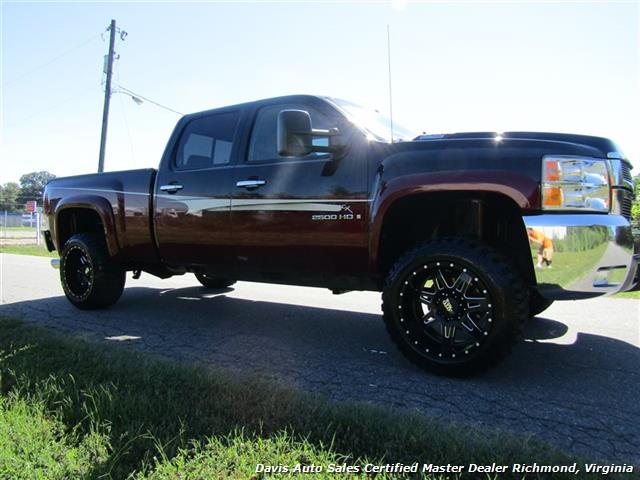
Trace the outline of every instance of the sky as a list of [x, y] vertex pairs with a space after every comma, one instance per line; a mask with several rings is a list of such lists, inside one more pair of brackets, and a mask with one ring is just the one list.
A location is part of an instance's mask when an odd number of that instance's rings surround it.
[[[613, 138], [636, 166], [634, 174], [640, 173], [640, 7], [638, 2], [415, 2], [403, 0], [372, 2], [146, 2], [16, 2], [1, 0], [0, 144], [0, 184], [18, 180], [22, 174], [43, 169], [60, 176], [97, 172], [103, 101], [103, 60], [108, 47], [106, 28], [112, 18], [129, 35], [116, 41], [115, 83], [178, 112], [188, 113], [251, 100], [287, 94], [304, 93], [336, 96], [388, 112], [387, 24], [391, 35], [391, 61], [394, 122], [428, 133], [525, 130], [579, 133]], [[105, 171], [156, 167], [179, 115], [146, 101], [139, 105], [123, 92], [112, 95], [105, 163]]]

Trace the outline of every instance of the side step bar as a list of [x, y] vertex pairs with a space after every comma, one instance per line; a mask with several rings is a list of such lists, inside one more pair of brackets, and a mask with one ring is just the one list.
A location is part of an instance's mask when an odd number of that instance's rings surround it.
[[60, 259], [58, 258], [53, 258], [55, 259], [51, 259], [51, 266], [55, 269], [59, 269], [60, 267]]

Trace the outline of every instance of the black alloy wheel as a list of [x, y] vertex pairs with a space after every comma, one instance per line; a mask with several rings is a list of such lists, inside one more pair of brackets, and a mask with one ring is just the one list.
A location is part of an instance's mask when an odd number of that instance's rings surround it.
[[64, 280], [70, 295], [79, 300], [83, 300], [89, 295], [94, 279], [94, 270], [87, 253], [80, 246], [74, 245], [66, 251], [65, 259]]
[[493, 306], [490, 293], [478, 273], [458, 262], [450, 261], [441, 262], [436, 261], [420, 266], [414, 270], [404, 282], [400, 292], [401, 299], [398, 307], [401, 312], [400, 323], [405, 326], [404, 334], [415, 349], [421, 350], [438, 358], [454, 359], [458, 356], [467, 355], [474, 349], [480, 346], [491, 329], [493, 321]]
[[98, 234], [76, 234], [67, 241], [61, 253], [60, 268], [60, 279], [67, 299], [78, 308], [87, 310], [105, 308], [116, 302], [123, 292], [125, 281], [125, 270], [113, 261], [108, 253], [104, 239]]
[[383, 310], [387, 328], [402, 352], [421, 367], [442, 374], [460, 376], [475, 374], [495, 364], [507, 353], [528, 316], [528, 291], [510, 264], [493, 249], [478, 242], [447, 238], [423, 244], [403, 256], [391, 270], [383, 296]]

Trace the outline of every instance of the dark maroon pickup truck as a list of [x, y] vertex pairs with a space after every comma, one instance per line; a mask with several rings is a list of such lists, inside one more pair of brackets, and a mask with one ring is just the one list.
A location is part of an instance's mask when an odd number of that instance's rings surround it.
[[171, 135], [158, 168], [60, 178], [48, 183], [43, 198], [49, 225], [44, 234], [49, 249], [60, 251], [60, 276], [65, 295], [78, 308], [91, 309], [111, 306], [122, 295], [126, 271], [147, 272], [162, 278], [192, 272], [205, 288], [220, 289], [240, 280], [326, 287], [337, 293], [353, 290], [382, 291], [385, 326], [401, 350], [416, 364], [441, 374], [468, 375], [490, 366], [506, 354], [526, 321], [556, 300], [586, 298], [634, 288], [638, 260], [629, 222], [633, 188], [629, 163], [614, 143], [605, 138], [565, 134], [524, 132], [409, 135], [373, 112], [343, 100], [311, 96], [290, 96], [253, 102], [183, 116]]

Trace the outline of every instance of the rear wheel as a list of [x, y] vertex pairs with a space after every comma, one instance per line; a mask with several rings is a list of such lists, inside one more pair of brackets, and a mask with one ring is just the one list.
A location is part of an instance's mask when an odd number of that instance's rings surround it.
[[388, 276], [383, 294], [383, 309], [386, 326], [396, 344], [407, 357], [421, 367], [439, 374], [466, 376], [480, 372], [494, 365], [506, 355], [528, 317], [528, 291], [510, 263], [494, 249], [476, 241], [451, 238], [445, 238], [423, 244], [405, 254], [394, 266]]
[[62, 251], [60, 265], [60, 279], [66, 296], [71, 303], [78, 308], [87, 310], [105, 308], [116, 302], [122, 294], [125, 282], [125, 271], [110, 259], [104, 240], [101, 236], [93, 234], [78, 234], [73, 236], [66, 242]]
[[205, 288], [212, 289], [222, 289], [233, 285], [236, 281], [213, 276], [203, 273], [197, 272], [195, 275], [197, 279]]

